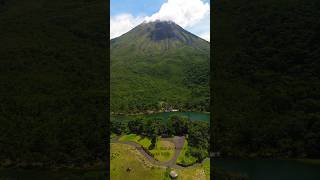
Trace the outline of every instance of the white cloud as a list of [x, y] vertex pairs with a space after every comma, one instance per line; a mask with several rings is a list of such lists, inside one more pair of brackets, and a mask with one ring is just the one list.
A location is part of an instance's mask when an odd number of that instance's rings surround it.
[[208, 14], [199, 21], [192, 26], [186, 28], [188, 31], [208, 41], [210, 41], [210, 15]]
[[130, 14], [123, 14], [111, 17], [110, 22], [110, 27], [111, 39], [119, 36], [125, 33], [142, 22], [145, 21], [166, 20], [170, 20], [176, 23], [182, 27], [195, 34], [209, 41], [210, 39], [210, 5], [200, 0], [168, 0], [161, 6], [159, 11], [150, 16], [141, 16], [135, 17]]
[[210, 30], [209, 32], [205, 32], [205, 33], [199, 35], [199, 37], [201, 37], [203, 39], [208, 40], [206, 41], [210, 42]]
[[112, 39], [121, 35], [127, 32], [142, 22], [143, 22], [144, 18], [145, 17], [135, 17], [130, 14], [119, 14], [121, 15], [113, 16], [111, 17], [110, 22], [110, 38]]
[[208, 3], [205, 3], [200, 0], [168, 0], [167, 2], [163, 4], [158, 12], [149, 17], [146, 17], [145, 21], [166, 20], [170, 20], [176, 23], [182, 27], [184, 28], [189, 27], [195, 24], [203, 18], [210, 13], [210, 7]]

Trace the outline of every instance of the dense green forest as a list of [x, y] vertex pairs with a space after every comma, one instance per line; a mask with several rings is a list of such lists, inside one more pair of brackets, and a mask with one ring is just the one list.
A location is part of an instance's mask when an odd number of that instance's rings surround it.
[[273, 157], [320, 158], [320, 64], [319, 60], [320, 56], [319, 42], [320, 38], [320, 1], [314, 0], [269, 0], [261, 1], [240, 0], [236, 1], [213, 1], [214, 23], [213, 36], [215, 45], [212, 64], [212, 95], [213, 101], [212, 112], [214, 120], [212, 124], [215, 131], [215, 141], [214, 145], [215, 151], [221, 152], [221, 157], [251, 157], [268, 158]]
[[111, 46], [110, 50], [111, 56], [111, 72], [110, 76], [111, 100], [111, 112], [127, 114], [132, 113], [138, 113], [150, 111], [165, 111], [173, 109], [200, 111], [209, 111], [209, 71], [210, 67], [209, 58], [210, 47], [208, 42], [188, 32], [173, 22], [159, 21], [154, 22], [143, 23], [134, 28], [127, 33], [117, 38], [111, 40]]
[[93, 0], [89, 1], [85, 0], [59, 0], [55, 1], [45, 0], [30, 0], [26, 1], [8, 0], [0, 2], [0, 55], [0, 160], [0, 167], [25, 167], [30, 166], [53, 167], [94, 167], [103, 168], [105, 159], [108, 153], [105, 143], [106, 137], [106, 122], [107, 84], [106, 29], [107, 17], [104, 12], [103, 3]]
[[111, 133], [114, 133], [118, 135], [131, 133], [136, 134], [150, 138], [152, 143], [150, 148], [154, 147], [158, 136], [164, 137], [181, 136], [187, 136], [188, 145], [190, 146], [190, 155], [197, 158], [197, 162], [201, 162], [205, 158], [209, 156], [209, 144], [210, 140], [209, 131], [210, 129], [209, 122], [201, 121], [194, 121], [188, 120], [188, 118], [183, 116], [173, 115], [166, 120], [159, 118], [142, 118], [144, 117], [134, 119], [127, 122], [114, 120], [115, 121], [111, 121], [110, 128]]

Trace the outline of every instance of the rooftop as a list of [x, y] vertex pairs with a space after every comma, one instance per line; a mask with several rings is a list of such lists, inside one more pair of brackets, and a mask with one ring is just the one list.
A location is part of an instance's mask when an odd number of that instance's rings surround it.
[[170, 174], [170, 175], [172, 178], [176, 178], [178, 175], [175, 171], [171, 171]]

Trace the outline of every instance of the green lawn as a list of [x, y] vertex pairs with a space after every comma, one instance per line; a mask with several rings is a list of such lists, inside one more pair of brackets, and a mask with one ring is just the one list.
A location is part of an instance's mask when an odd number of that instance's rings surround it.
[[182, 150], [181, 151], [176, 163], [179, 164], [186, 165], [190, 165], [196, 162], [197, 159], [195, 157], [191, 156], [189, 152], [189, 148], [187, 140], [185, 140], [184, 146]]
[[[160, 139], [159, 139], [156, 144], [155, 148], [149, 151], [151, 152], [149, 153], [153, 154], [154, 158], [159, 161], [163, 162], [168, 161], [174, 156], [174, 151], [175, 147], [174, 144], [168, 141], [164, 141]], [[141, 136], [134, 134], [128, 134], [130, 135], [125, 135], [120, 138], [119, 141], [128, 141], [135, 142], [141, 145], [145, 148], [148, 149], [151, 144], [151, 140], [150, 139], [146, 137], [142, 138]]]
[[[121, 180], [125, 179], [132, 180], [160, 180], [165, 179], [166, 175], [166, 167], [156, 166], [152, 164], [137, 150], [129, 145], [116, 143], [110, 143], [110, 179], [115, 180]], [[193, 179], [202, 180], [206, 180], [206, 171], [203, 166], [198, 166], [194, 168], [178, 169], [174, 169], [179, 175], [178, 179], [181, 180], [195, 180]], [[131, 171], [127, 171], [129, 167]]]
[[152, 165], [139, 151], [129, 145], [114, 143], [110, 143], [110, 179], [115, 180], [121, 180], [125, 179], [132, 180], [159, 180], [163, 179], [165, 168]]
[[172, 142], [166, 141], [164, 141], [160, 139], [160, 140], [157, 141], [156, 146], [153, 150], [150, 150], [150, 151], [154, 156], [155, 159], [162, 162], [168, 161], [173, 158], [175, 151], [175, 146]]
[[178, 179], [181, 180], [208, 180], [208, 178], [206, 176], [204, 168], [202, 166], [198, 166], [193, 168], [178, 169], [174, 169], [178, 174]]
[[146, 137], [142, 138], [141, 136], [134, 134], [127, 134], [129, 135], [125, 135], [120, 138], [119, 141], [130, 141], [135, 142], [141, 145], [145, 148], [147, 148], [151, 145], [151, 141], [150, 139]]
[[210, 159], [209, 159], [205, 160], [205, 161], [202, 165], [204, 169], [206, 176], [207, 180], [210, 180]]

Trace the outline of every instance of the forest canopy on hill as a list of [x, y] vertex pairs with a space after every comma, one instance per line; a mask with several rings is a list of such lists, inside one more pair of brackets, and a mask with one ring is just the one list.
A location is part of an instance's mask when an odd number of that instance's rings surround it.
[[103, 167], [107, 151], [104, 141], [106, 137], [106, 118], [107, 89], [106, 24], [107, 20], [100, 1], [94, 1], [80, 0], [76, 2], [72, 0], [57, 1], [43, 0], [34, 0], [24, 1], [9, 0], [0, 2], [0, 52], [1, 56], [0, 69], [0, 167], [30, 166], [53, 167], [67, 166], [78, 167], [89, 166], [100, 163], [99, 167]]
[[320, 158], [320, 60], [320, 10], [320, 2], [316, 0], [274, 0], [258, 1], [241, 0], [237, 1], [214, 1], [213, 8], [215, 25], [213, 30], [214, 34], [215, 44], [213, 63], [212, 91], [211, 96], [213, 100], [212, 113], [214, 118], [213, 125], [215, 129], [215, 150], [221, 152], [222, 157], [295, 157]]

